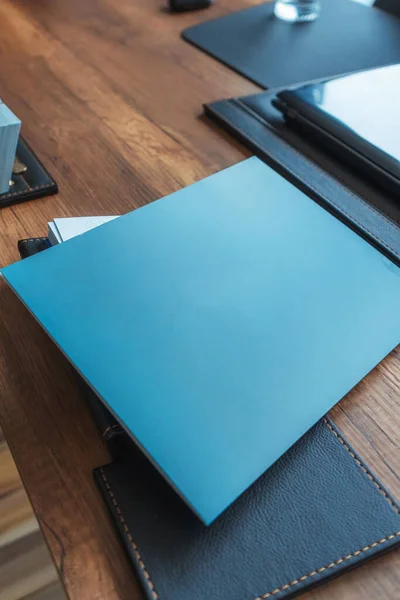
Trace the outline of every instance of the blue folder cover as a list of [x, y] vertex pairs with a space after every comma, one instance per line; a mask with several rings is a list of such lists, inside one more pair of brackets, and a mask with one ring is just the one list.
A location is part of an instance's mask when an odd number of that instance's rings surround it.
[[4, 269], [2, 274], [45, 329], [159, 469], [205, 523], [211, 522], [400, 342], [400, 269], [338, 220], [255, 157], [237, 165], [62, 244]]

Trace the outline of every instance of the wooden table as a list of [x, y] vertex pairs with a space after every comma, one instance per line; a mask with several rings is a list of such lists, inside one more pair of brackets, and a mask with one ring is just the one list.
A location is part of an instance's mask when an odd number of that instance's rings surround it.
[[[19, 238], [46, 234], [47, 221], [62, 216], [124, 213], [200, 179], [245, 158], [249, 153], [229, 136], [201, 117], [202, 102], [258, 91], [256, 87], [181, 40], [180, 31], [191, 24], [249, 5], [256, 0], [220, 0], [209, 11], [172, 16], [160, 7], [161, 0], [1, 0], [0, 9], [1, 96], [23, 121], [23, 135], [38, 153], [59, 183], [61, 194], [0, 210], [0, 265], [5, 265], [18, 259], [16, 243]], [[92, 468], [108, 461], [109, 456], [80, 395], [68, 363], [2, 281], [0, 285], [0, 421], [52, 554], [69, 595], [73, 600], [118, 599], [138, 599], [142, 596], [91, 477]], [[393, 493], [400, 497], [400, 355], [399, 348], [331, 412], [336, 423]], [[309, 600], [393, 600], [400, 595], [400, 553], [393, 552], [303, 596]]]

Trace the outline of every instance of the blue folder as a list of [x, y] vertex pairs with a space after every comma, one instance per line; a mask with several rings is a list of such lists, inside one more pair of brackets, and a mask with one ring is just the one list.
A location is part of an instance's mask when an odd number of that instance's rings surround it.
[[189, 187], [3, 270], [6, 280], [123, 426], [178, 492], [206, 524], [211, 522], [400, 342], [400, 269], [337, 219], [256, 158], [251, 158]]

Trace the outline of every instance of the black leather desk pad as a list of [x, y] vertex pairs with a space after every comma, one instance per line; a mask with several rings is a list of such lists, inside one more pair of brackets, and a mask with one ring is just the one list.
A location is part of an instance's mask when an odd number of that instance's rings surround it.
[[17, 156], [28, 169], [24, 174], [11, 176], [15, 184], [9, 188], [8, 192], [0, 195], [0, 208], [13, 204], [57, 193], [59, 188], [56, 183], [27, 143], [20, 136], [17, 147]]
[[186, 40], [264, 88], [284, 87], [294, 84], [394, 63], [400, 62], [400, 19], [377, 8], [366, 7], [350, 0], [322, 0], [322, 10], [319, 19], [311, 23], [290, 24], [280, 21], [273, 16], [273, 2], [262, 4], [188, 28], [182, 34]]

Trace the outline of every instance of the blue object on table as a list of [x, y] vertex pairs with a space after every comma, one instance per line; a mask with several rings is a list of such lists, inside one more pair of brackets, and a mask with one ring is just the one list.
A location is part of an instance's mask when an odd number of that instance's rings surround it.
[[167, 197], [3, 270], [6, 280], [137, 443], [203, 521], [210, 523], [400, 342], [400, 269], [347, 227], [257, 158], [252, 158]]
[[11, 178], [12, 180], [12, 172], [17, 146], [21, 126], [21, 122], [4, 103], [0, 100], [0, 194], [8, 192]]

